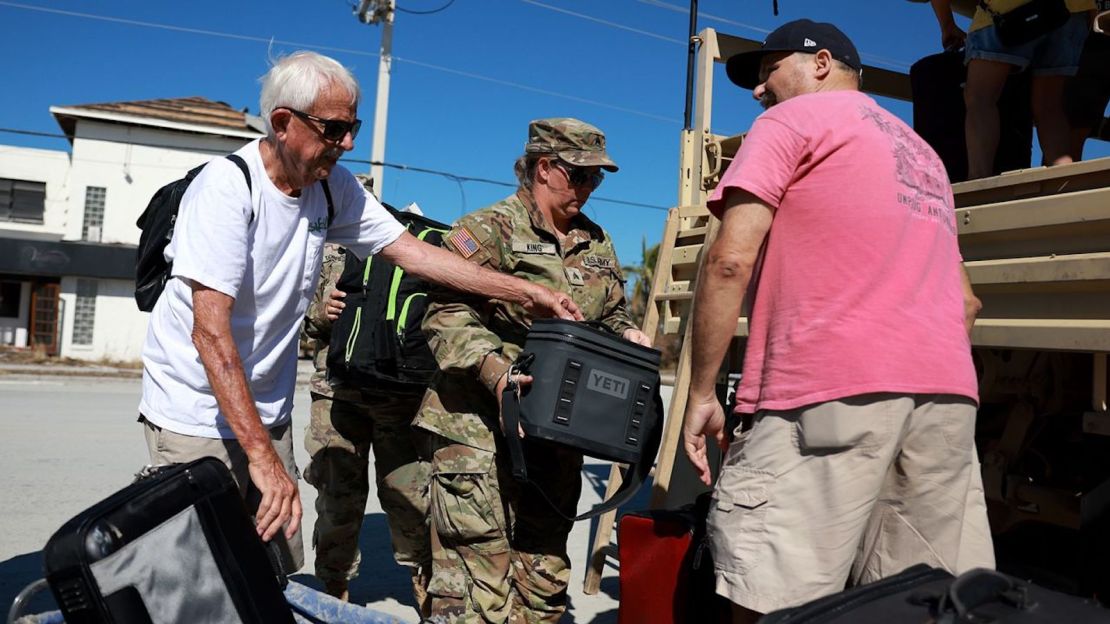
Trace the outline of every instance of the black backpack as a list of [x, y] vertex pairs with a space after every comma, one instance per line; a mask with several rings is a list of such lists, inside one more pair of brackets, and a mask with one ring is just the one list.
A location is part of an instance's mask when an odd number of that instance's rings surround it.
[[[172, 237], [181, 201], [189, 185], [207, 164], [205, 163], [191, 170], [182, 178], [169, 183], [155, 193], [135, 224], [142, 231], [136, 253], [136, 286], [134, 295], [140, 311], [150, 312], [163, 291], [172, 271], [172, 263], [166, 260], [164, 252]], [[225, 156], [242, 171], [249, 191], [252, 187], [249, 168], [244, 160], [235, 153]], [[329, 187], [325, 179], [321, 181], [328, 206], [328, 226], [332, 224], [334, 209]], [[249, 222], [253, 222], [253, 210]]]
[[[332, 327], [327, 364], [329, 382], [336, 386], [346, 386], [405, 394], [424, 393], [437, 366], [421, 327], [427, 304], [428, 282], [379, 257], [371, 256], [361, 261], [347, 251], [343, 272], [337, 283], [337, 289], [346, 293], [346, 306]], [[397, 211], [387, 206], [387, 210], [419, 240], [438, 246], [450, 227], [419, 215]]]

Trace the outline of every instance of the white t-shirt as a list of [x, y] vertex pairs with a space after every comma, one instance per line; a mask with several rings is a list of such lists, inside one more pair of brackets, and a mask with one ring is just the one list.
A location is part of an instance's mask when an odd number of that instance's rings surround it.
[[264, 170], [257, 139], [238, 151], [252, 173], [250, 195], [242, 171], [227, 158], [214, 158], [190, 185], [182, 200], [172, 242], [167, 246], [166, 257], [173, 262], [172, 276], [153, 310], [143, 351], [144, 371], [140, 412], [153, 424], [181, 434], [211, 438], [235, 438], [219, 408], [192, 338], [193, 312], [191, 280], [235, 298], [231, 319], [231, 329], [261, 421], [268, 428], [289, 422], [295, 386], [300, 325], [319, 278], [324, 240], [347, 247], [361, 257], [376, 253], [397, 239], [405, 230], [343, 166], [335, 166], [328, 179], [335, 215], [329, 228], [326, 197], [319, 183], [303, 189], [300, 197], [289, 197], [277, 189]]

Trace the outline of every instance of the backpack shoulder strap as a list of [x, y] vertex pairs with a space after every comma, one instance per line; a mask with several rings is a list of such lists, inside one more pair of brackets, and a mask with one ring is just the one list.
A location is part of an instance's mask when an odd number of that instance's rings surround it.
[[[225, 157], [235, 164], [243, 173], [249, 192], [253, 192], [250, 171], [247, 164], [243, 158], [236, 154], [230, 154]], [[253, 223], [254, 215], [253, 205], [250, 219], [248, 224]]]
[[326, 179], [322, 179], [320, 182], [326, 199], [328, 211], [328, 219], [327, 224], [329, 228], [333, 224], [335, 213], [332, 197], [328, 183]]

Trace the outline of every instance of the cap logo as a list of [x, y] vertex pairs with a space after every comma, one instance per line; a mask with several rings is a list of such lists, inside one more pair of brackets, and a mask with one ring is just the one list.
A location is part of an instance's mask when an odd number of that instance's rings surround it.
[[804, 47], [814, 47], [817, 45], [816, 42], [811, 39], [807, 38], [805, 38], [803, 43]]

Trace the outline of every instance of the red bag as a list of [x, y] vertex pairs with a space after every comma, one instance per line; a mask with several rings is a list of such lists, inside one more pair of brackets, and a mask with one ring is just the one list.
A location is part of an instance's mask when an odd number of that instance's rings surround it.
[[658, 510], [631, 512], [622, 516], [618, 525], [619, 577], [620, 601], [617, 624], [689, 624], [728, 623], [729, 608], [727, 600], [715, 594], [713, 564], [703, 528], [710, 496], [705, 495], [695, 504], [676, 510]]

